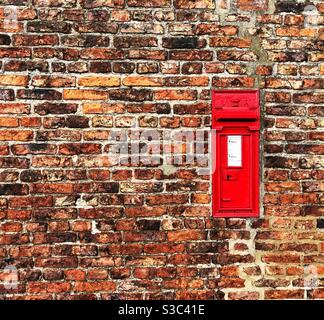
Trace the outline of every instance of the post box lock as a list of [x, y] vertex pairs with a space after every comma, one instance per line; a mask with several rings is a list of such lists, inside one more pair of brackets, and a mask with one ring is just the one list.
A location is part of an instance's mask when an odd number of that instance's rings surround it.
[[236, 172], [232, 171], [226, 171], [223, 176], [223, 180], [229, 181], [233, 181], [238, 179], [238, 174]]
[[212, 178], [213, 184], [213, 216], [218, 217], [259, 217], [259, 142], [260, 120], [259, 94], [258, 90], [234, 90], [236, 91], [225, 90], [217, 91], [212, 92], [212, 128], [216, 130], [216, 134], [213, 142], [215, 167], [215, 171]]

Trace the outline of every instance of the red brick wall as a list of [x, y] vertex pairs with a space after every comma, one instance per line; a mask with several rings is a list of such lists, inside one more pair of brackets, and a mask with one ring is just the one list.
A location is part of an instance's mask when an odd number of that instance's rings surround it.
[[[0, 268], [0, 299], [246, 299], [323, 298], [324, 253], [323, 174], [323, 84], [323, 1], [313, 1], [313, 16], [305, 13], [306, 1], [244, 0], [0, 0], [0, 88]], [[108, 153], [110, 146], [109, 137], [114, 129], [124, 132], [132, 127], [170, 132], [180, 129], [210, 129], [211, 88], [260, 88], [263, 124], [262, 143], [262, 217], [258, 219], [214, 219], [211, 215], [210, 175], [199, 175], [197, 164], [172, 166], [158, 165], [115, 165]], [[9, 289], [5, 282], [9, 266], [19, 273], [18, 285]]]

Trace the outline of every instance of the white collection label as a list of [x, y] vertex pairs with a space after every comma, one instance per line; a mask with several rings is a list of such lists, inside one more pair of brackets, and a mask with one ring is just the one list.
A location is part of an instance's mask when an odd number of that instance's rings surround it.
[[231, 167], [241, 167], [242, 165], [242, 136], [228, 136], [228, 145], [227, 143], [228, 151], [228, 166]]

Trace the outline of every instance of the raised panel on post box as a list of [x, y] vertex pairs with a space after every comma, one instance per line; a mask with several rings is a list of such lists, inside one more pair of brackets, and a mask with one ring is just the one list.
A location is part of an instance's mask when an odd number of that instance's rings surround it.
[[213, 144], [214, 150], [215, 171], [213, 174], [213, 215], [217, 217], [255, 217], [259, 216], [259, 137], [260, 121], [259, 92], [255, 90], [230, 91], [228, 90], [213, 91], [212, 100], [212, 128], [216, 130], [215, 140]]

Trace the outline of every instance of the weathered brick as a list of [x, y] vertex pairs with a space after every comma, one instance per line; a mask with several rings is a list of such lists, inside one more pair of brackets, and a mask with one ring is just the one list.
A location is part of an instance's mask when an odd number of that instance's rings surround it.
[[206, 8], [207, 9], [211, 9], [215, 8], [215, 1], [213, 0], [189, 0], [176, 0], [175, 5], [176, 8], [185, 9], [202, 9]]
[[33, 131], [27, 130], [0, 130], [0, 141], [31, 141], [33, 138]]
[[30, 32], [48, 32], [57, 33], [55, 32], [64, 33], [70, 33], [72, 28], [71, 24], [67, 23], [68, 22], [58, 21], [55, 22], [51, 21], [32, 21], [27, 23], [27, 31]]
[[10, 89], [0, 89], [0, 100], [9, 101], [13, 101], [15, 98], [15, 94], [14, 90]]
[[0, 78], [0, 85], [5, 87], [12, 86], [24, 87], [27, 86], [29, 80], [28, 76], [24, 76], [14, 75], [16, 76], [8, 75], [1, 75]]
[[169, 0], [153, 0], [149, 2], [148, 2], [144, 0], [129, 0], [128, 2], [128, 6], [133, 7], [168, 7], [171, 3], [171, 1]]
[[212, 60], [213, 56], [213, 52], [212, 51], [204, 50], [198, 50], [192, 49], [194, 50], [171, 50], [170, 53], [170, 59], [175, 60], [199, 60], [197, 61], [206, 60]]
[[228, 36], [227, 35], [231, 36], [232, 35], [236, 35], [238, 31], [238, 28], [235, 26], [222, 26], [214, 24], [206, 23], [202, 23], [198, 25], [197, 25], [196, 29], [195, 33], [198, 35], [224, 35]]
[[141, 102], [149, 100], [152, 100], [152, 92], [148, 90], [144, 89], [118, 89], [114, 90], [109, 91], [109, 97], [111, 100], [132, 101]]
[[238, 5], [239, 9], [250, 11], [251, 10], [257, 10], [255, 11], [263, 10], [267, 10], [268, 8], [268, 0], [238, 0]]
[[129, 77], [124, 78], [122, 82], [124, 86], [139, 87], [152, 87], [150, 86], [156, 87], [160, 87], [164, 85], [164, 80], [163, 78], [153, 77], [127, 76]]
[[254, 86], [255, 79], [251, 77], [234, 77], [228, 78], [214, 77], [212, 81], [213, 85], [213, 86], [220, 87], [243, 87], [250, 88]]
[[299, 299], [297, 300], [303, 299], [304, 294], [303, 290], [268, 290], [266, 291], [265, 292], [265, 298], [268, 299]]
[[167, 52], [160, 50], [144, 50], [146, 49], [139, 50], [135, 50], [135, 49], [129, 51], [129, 58], [132, 59], [154, 60], [166, 60], [167, 58]]
[[34, 1], [37, 6], [46, 7], [72, 7], [76, 4], [76, 0], [34, 0]]
[[13, 45], [18, 46], [49, 46], [56, 45], [59, 43], [59, 39], [57, 35], [14, 35], [13, 38]]
[[24, 195], [28, 194], [28, 187], [27, 185], [19, 184], [4, 184], [0, 185], [0, 195]]
[[200, 47], [201, 47], [201, 40], [199, 43], [198, 37], [176, 37], [172, 38], [163, 38], [163, 47], [170, 49], [194, 49]]
[[160, 91], [155, 91], [154, 94], [156, 100], [195, 100], [197, 96], [197, 95], [196, 91], [190, 90], [158, 90]]
[[0, 50], [0, 58], [27, 58], [31, 56], [31, 49], [29, 48], [25, 48], [7, 47], [1, 47]]
[[114, 46], [117, 48], [130, 48], [153, 47], [157, 47], [157, 39], [154, 37], [133, 37], [129, 36], [119, 37], [115, 36], [117, 37], [114, 37]]
[[62, 96], [61, 92], [53, 90], [47, 89], [19, 89], [17, 92], [17, 96], [19, 99], [23, 99], [42, 100], [61, 100]]
[[75, 85], [75, 78], [73, 77], [60, 77], [56, 76], [52, 77], [48, 76], [34, 76], [32, 80], [32, 84], [36, 87], [74, 87]]
[[58, 103], [52, 103], [46, 102], [35, 106], [35, 112], [39, 114], [39, 115], [56, 114], [67, 114], [74, 113], [77, 111], [78, 105], [74, 104]]
[[89, 48], [81, 51], [81, 58], [85, 59], [98, 60], [102, 60], [100, 59], [107, 60], [119, 60], [124, 58], [124, 52], [120, 50], [101, 48]]
[[123, 7], [125, 3], [125, 0], [99, 0], [95, 1], [87, 0], [82, 0], [81, 3], [81, 5], [85, 8], [92, 8], [105, 7], [109, 7], [116, 8]]
[[217, 56], [220, 61], [232, 60], [247, 61], [255, 61], [257, 60], [257, 56], [252, 52], [245, 51], [227, 50], [225, 51], [218, 51]]
[[115, 62], [113, 65], [113, 71], [124, 74], [122, 73], [132, 73], [135, 69], [135, 64], [130, 62]]
[[118, 87], [120, 84], [120, 78], [116, 77], [94, 77], [88, 76], [90, 77], [85, 77], [79, 78], [78, 83], [79, 86], [88, 87]]
[[211, 37], [209, 41], [209, 45], [212, 47], [232, 47], [245, 48], [249, 48], [252, 42], [252, 40], [248, 38], [225, 37], [224, 37]]
[[294, 1], [284, 0], [280, 0], [276, 5], [276, 12], [291, 12], [298, 13], [303, 11], [305, 6], [305, 3], [299, 3]]
[[69, 100], [105, 100], [108, 98], [108, 94], [106, 92], [97, 90], [88, 90], [74, 89], [76, 90], [70, 89], [65, 89], [63, 93], [63, 95], [64, 99]]

